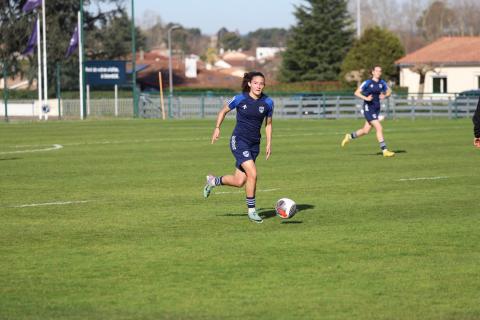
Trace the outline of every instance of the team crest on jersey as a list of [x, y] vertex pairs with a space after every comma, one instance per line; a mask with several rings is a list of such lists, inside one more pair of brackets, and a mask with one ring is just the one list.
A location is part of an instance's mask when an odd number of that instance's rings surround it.
[[244, 104], [241, 108], [245, 110], [247, 107], [246, 103], [245, 106]]
[[383, 87], [383, 85], [381, 84], [379, 84], [379, 88], [382, 89]]
[[373, 88], [374, 86], [375, 85], [371, 84], [370, 87]]
[[250, 155], [249, 151], [244, 151], [243, 153], [244, 157], [249, 157]]
[[264, 112], [264, 108], [266, 108], [264, 106], [260, 106], [259, 108], [259, 112], [262, 113]]

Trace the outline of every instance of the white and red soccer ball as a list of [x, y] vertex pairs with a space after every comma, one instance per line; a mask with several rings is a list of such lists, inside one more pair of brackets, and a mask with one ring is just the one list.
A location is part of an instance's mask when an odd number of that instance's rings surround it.
[[276, 202], [275, 209], [276, 213], [280, 218], [284, 219], [288, 219], [293, 217], [296, 213], [297, 212], [296, 203], [292, 200], [288, 198], [281, 198]]

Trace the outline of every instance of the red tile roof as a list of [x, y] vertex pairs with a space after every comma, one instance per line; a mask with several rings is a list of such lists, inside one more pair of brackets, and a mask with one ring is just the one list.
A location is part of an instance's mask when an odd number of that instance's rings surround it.
[[398, 66], [409, 66], [417, 64], [448, 65], [480, 65], [480, 37], [443, 37], [428, 45], [405, 56], [395, 62]]

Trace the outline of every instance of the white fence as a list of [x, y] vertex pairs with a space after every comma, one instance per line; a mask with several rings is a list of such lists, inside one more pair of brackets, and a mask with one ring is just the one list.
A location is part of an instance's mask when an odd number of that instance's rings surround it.
[[[362, 101], [352, 96], [329, 96], [320, 94], [315, 96], [273, 96], [275, 104], [274, 116], [280, 118], [316, 118], [323, 119], [362, 118], [361, 107]], [[414, 118], [427, 117], [431, 118], [440, 117], [455, 118], [472, 116], [476, 108], [478, 97], [434, 98], [423, 99], [394, 96], [382, 101], [382, 112], [391, 118]], [[180, 119], [209, 118], [215, 118], [222, 105], [231, 97], [197, 95], [199, 96], [176, 96], [170, 101], [166, 98], [165, 103], [166, 114], [169, 118]], [[115, 99], [91, 99], [87, 105], [87, 116], [92, 118], [113, 117], [133, 117], [134, 113], [132, 99], [119, 99], [115, 105]], [[9, 117], [36, 118], [39, 110], [34, 101], [24, 101], [8, 100], [8, 113]], [[142, 94], [139, 99], [139, 116], [143, 118], [161, 118], [160, 100], [158, 96], [151, 96]], [[65, 99], [60, 102], [60, 118], [73, 119], [80, 119], [80, 101]], [[0, 117], [4, 117], [4, 103], [0, 99]], [[51, 117], [58, 116], [58, 109], [52, 107]]]
[[[318, 96], [316, 97], [272, 97], [275, 103], [274, 116], [281, 118], [312, 118], [329, 119], [352, 118], [362, 118], [362, 101], [353, 96]], [[382, 102], [382, 112], [391, 118], [444, 117], [452, 118], [465, 117], [471, 117], [475, 111], [478, 99], [477, 97], [467, 97], [436, 99], [432, 98], [424, 99], [393, 96]], [[165, 102], [167, 113], [171, 118], [187, 119], [194, 118], [214, 118], [222, 106], [230, 97], [175, 97], [171, 103]], [[151, 118], [160, 118], [160, 99], [153, 97], [145, 97], [139, 108], [142, 117]]]

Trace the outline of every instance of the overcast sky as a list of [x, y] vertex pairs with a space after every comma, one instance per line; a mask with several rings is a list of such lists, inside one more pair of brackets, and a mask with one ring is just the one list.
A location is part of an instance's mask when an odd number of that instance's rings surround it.
[[[270, 28], [275, 27], [288, 28], [295, 23], [294, 10], [294, 5], [299, 5], [303, 0], [266, 0], [250, 1], [228, 0], [134, 0], [135, 4], [135, 15], [138, 24], [148, 25], [148, 21], [154, 22], [155, 16], [160, 16], [163, 23], [175, 22], [189, 28], [193, 27], [200, 28], [204, 34], [215, 34], [220, 28], [225, 27], [231, 31], [238, 30], [242, 35], [260, 28]], [[130, 0], [126, 1], [128, 10], [130, 13]]]

